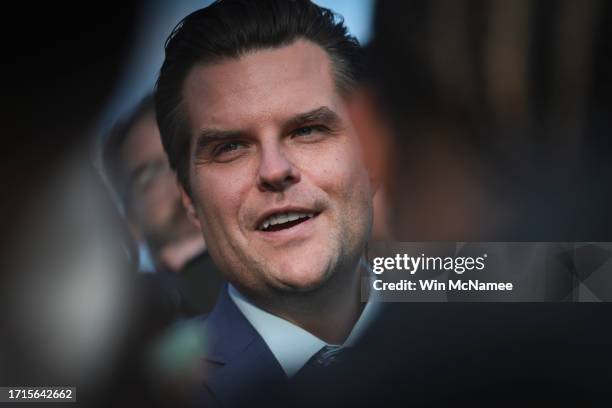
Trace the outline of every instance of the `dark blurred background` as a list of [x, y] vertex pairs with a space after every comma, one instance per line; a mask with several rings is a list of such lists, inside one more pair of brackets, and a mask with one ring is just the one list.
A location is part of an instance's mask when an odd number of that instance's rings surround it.
[[372, 41], [369, 46], [373, 88], [378, 92], [380, 109], [393, 128], [392, 153], [387, 160], [389, 198], [396, 240], [408, 241], [435, 240], [464, 241], [607, 241], [612, 237], [611, 188], [612, 176], [610, 138], [612, 127], [610, 116], [612, 81], [611, 3], [604, 1], [556, 1], [410, 0], [398, 4], [382, 1], [377, 4]]

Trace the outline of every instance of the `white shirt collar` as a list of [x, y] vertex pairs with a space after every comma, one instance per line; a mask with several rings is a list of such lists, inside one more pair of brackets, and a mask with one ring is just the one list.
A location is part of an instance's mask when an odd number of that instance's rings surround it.
[[[289, 378], [296, 374], [315, 353], [328, 344], [307, 331], [288, 321], [265, 311], [254, 305], [235, 288], [229, 283], [228, 294], [239, 309], [263, 339]], [[369, 300], [346, 340], [340, 347], [352, 346], [361, 336], [377, 315], [380, 304]]]

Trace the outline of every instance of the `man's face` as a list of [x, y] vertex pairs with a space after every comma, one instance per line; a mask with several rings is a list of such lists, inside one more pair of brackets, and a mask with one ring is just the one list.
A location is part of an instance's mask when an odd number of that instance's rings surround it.
[[352, 274], [370, 232], [372, 190], [355, 132], [348, 118], [345, 104], [334, 83], [329, 57], [323, 49], [307, 41], [298, 41], [289, 46], [252, 52], [238, 59], [229, 59], [216, 64], [195, 66], [185, 80], [183, 94], [191, 131], [190, 178], [191, 196], [183, 195], [187, 205], [203, 232], [211, 254], [231, 282], [252, 294], [264, 296], [272, 291], [311, 290], [318, 288], [336, 272]]
[[169, 242], [180, 240], [198, 233], [197, 229], [190, 223], [182, 206], [174, 175], [170, 168], [160, 140], [160, 136], [153, 112], [151, 112], [135, 123], [128, 133], [120, 153], [124, 172], [128, 179], [128, 195], [129, 217], [132, 225], [140, 236], [144, 239], [155, 249]]

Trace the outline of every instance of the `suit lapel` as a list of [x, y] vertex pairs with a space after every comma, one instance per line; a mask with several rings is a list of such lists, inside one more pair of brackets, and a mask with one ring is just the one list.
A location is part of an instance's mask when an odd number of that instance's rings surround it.
[[207, 340], [207, 351], [205, 357], [205, 386], [213, 395], [215, 399], [225, 405], [231, 405], [241, 400], [260, 399], [267, 388], [287, 381], [284, 371], [262, 338], [236, 306], [229, 296], [226, 284], [222, 290], [217, 303], [211, 314], [205, 322], [205, 333]]

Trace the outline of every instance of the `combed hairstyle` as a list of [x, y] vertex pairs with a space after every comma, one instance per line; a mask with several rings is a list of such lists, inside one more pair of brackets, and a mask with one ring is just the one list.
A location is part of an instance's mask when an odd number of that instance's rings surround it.
[[214, 63], [227, 59], [235, 59], [256, 50], [277, 48], [291, 44], [302, 38], [322, 47], [329, 55], [336, 84], [341, 93], [346, 93], [360, 81], [364, 71], [362, 51], [358, 41], [350, 35], [342, 19], [330, 10], [319, 6], [307, 0], [218, 0], [211, 5], [186, 16], [175, 28], [165, 43], [165, 59], [160, 71], [155, 93], [156, 113], [164, 148], [168, 156], [169, 162], [186, 191], [190, 193], [189, 180], [190, 129], [183, 105], [182, 86], [193, 66]]
[[139, 104], [117, 121], [106, 136], [103, 144], [102, 155], [102, 163], [105, 176], [117, 197], [122, 202], [118, 203], [127, 211], [129, 207], [127, 198], [128, 194], [128, 176], [125, 172], [125, 166], [121, 159], [121, 150], [128, 137], [128, 134], [137, 123], [147, 115], [155, 112], [154, 99], [151, 93], [142, 99]]

